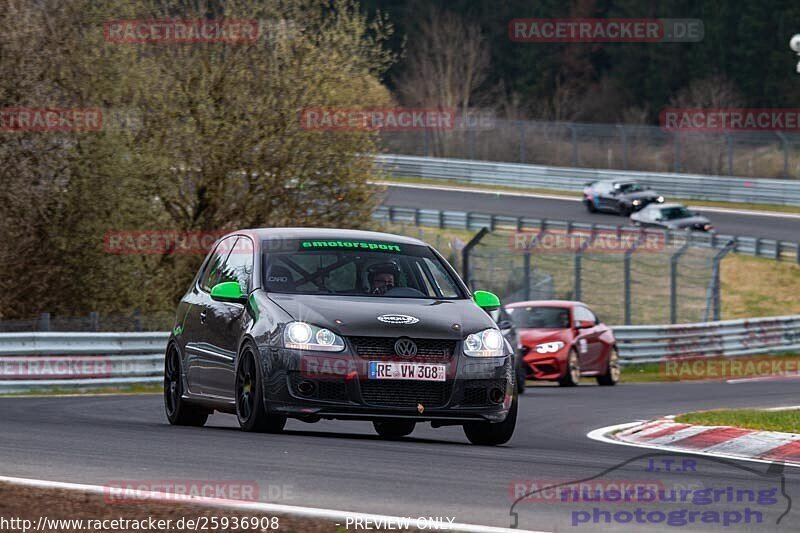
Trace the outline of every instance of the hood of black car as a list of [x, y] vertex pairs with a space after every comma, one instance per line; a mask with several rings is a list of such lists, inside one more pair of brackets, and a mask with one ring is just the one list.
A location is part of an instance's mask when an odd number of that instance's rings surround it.
[[641, 191], [625, 194], [625, 198], [632, 200], [640, 199], [653, 200], [657, 199], [659, 195], [655, 192], [651, 190], [644, 190], [646, 191]]
[[269, 298], [287, 312], [294, 319], [329, 329], [338, 334], [346, 336], [406, 336], [418, 338], [434, 338], [459, 340], [470, 333], [495, 326], [493, 320], [471, 300], [439, 300], [419, 298], [390, 298], [367, 296], [317, 295], [303, 295], [270, 293]]

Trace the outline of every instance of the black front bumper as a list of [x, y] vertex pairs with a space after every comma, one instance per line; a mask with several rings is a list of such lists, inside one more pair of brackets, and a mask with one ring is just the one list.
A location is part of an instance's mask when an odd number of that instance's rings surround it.
[[[262, 360], [265, 378], [264, 398], [267, 411], [297, 418], [327, 418], [365, 420], [388, 419], [402, 419], [439, 422], [443, 424], [476, 421], [504, 421], [511, 403], [513, 372], [512, 357], [507, 357], [478, 360], [462, 355], [455, 355], [447, 362], [448, 374], [446, 381], [391, 380], [369, 379], [363, 370], [369, 359], [347, 354], [327, 355], [284, 349], [262, 350]], [[320, 361], [327, 357], [335, 363], [327, 366], [325, 372], [310, 372], [303, 358], [313, 358], [317, 369]]]

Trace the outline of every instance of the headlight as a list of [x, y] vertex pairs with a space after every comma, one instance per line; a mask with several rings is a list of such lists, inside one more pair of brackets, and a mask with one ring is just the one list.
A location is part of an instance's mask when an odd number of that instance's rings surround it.
[[555, 342], [550, 342], [538, 344], [535, 348], [536, 352], [541, 354], [554, 353], [558, 351], [564, 347], [564, 342], [558, 341], [553, 341]]
[[464, 342], [464, 353], [469, 356], [476, 357], [501, 357], [504, 355], [503, 346], [503, 338], [499, 331], [493, 328], [492, 328], [468, 335]]
[[641, 200], [637, 199], [635, 200], [633, 200], [632, 204], [635, 206], [639, 206], [641, 204]]
[[303, 350], [323, 351], [338, 352], [343, 351], [345, 347], [343, 339], [327, 329], [311, 325], [304, 322], [290, 322], [285, 327], [283, 336], [284, 340], [284, 347], [289, 348]]
[[657, 203], [663, 203], [665, 199], [664, 198], [663, 196], [658, 196], [656, 200]]

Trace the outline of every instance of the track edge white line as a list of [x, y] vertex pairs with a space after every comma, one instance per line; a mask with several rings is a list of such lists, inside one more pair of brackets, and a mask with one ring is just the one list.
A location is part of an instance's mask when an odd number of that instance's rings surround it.
[[[271, 513], [299, 517], [338, 520], [344, 521], [347, 517], [376, 520], [384, 520], [394, 524], [404, 518], [397, 516], [365, 513], [268, 503], [193, 496], [176, 499], [175, 495], [154, 491], [137, 491], [137, 497], [163, 504], [165, 500], [170, 503], [216, 507], [244, 511]], [[0, 475], [0, 482], [29, 487], [66, 490], [101, 495], [105, 495], [110, 488], [104, 486], [23, 478]], [[453, 531], [499, 533], [548, 533], [541, 531], [527, 530], [461, 523], [453, 523], [438, 531]]]

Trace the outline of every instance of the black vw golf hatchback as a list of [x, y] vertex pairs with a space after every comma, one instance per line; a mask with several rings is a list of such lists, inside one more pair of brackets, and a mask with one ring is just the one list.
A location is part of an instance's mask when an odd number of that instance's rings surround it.
[[461, 425], [471, 443], [490, 445], [504, 444], [511, 438], [516, 424], [517, 402], [514, 384], [513, 350], [487, 312], [500, 306], [498, 297], [482, 290], [472, 294], [439, 252], [420, 240], [377, 232], [302, 228], [240, 230], [218, 240], [180, 303], [166, 352], [164, 390], [166, 414], [171, 424], [202, 426], [213, 411], [235, 414], [243, 431], [280, 432], [289, 417], [312, 423], [324, 419], [370, 420], [379, 435], [392, 439], [410, 434], [418, 422], [431, 422], [432, 426]]

